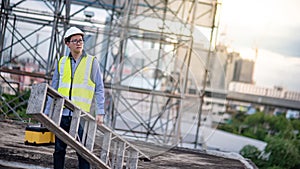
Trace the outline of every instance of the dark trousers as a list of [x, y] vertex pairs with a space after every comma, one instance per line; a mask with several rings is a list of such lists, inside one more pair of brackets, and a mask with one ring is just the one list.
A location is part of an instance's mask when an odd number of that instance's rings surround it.
[[[55, 135], [55, 150], [53, 154], [54, 160], [54, 169], [63, 169], [64, 167], [65, 157], [67, 145], [61, 140], [57, 137]], [[71, 123], [71, 118], [73, 117], [67, 116], [62, 116], [60, 127], [62, 127], [65, 131], [69, 132], [70, 127]], [[78, 159], [79, 164], [78, 165], [79, 169], [90, 169], [90, 164], [83, 158], [77, 153]], [[83, 131], [83, 129], [81, 125], [79, 127], [78, 134], [80, 138], [80, 140], [82, 139]]]

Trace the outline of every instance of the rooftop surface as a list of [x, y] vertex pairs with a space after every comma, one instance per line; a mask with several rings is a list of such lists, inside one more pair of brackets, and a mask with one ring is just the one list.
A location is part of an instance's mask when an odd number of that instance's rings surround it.
[[[48, 168], [53, 168], [52, 155], [54, 149], [54, 145], [40, 146], [24, 145], [24, 137], [26, 124], [18, 122], [5, 120], [1, 120], [0, 125], [1, 130], [0, 135], [0, 167], [20, 169], [23, 168], [39, 168], [43, 169]], [[152, 157], [150, 161], [139, 161], [138, 168], [143, 169], [177, 169], [181, 168], [186, 169], [186, 168], [193, 169], [238, 169], [255, 168], [255, 166], [249, 166], [250, 163], [246, 163], [242, 160], [224, 157], [203, 151], [179, 148], [173, 148], [165, 152]], [[76, 168], [77, 164], [77, 157], [75, 152], [72, 148], [67, 148], [66, 168]]]

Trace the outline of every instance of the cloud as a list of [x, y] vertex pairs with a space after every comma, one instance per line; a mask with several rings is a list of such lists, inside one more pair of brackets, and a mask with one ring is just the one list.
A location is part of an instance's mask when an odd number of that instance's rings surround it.
[[286, 56], [273, 52], [271, 52], [267, 50], [260, 50], [258, 54], [258, 57], [256, 61], [254, 76], [255, 78], [256, 84], [260, 86], [272, 87], [276, 85], [282, 86], [289, 90], [296, 91], [300, 91], [300, 87], [299, 86], [300, 82], [300, 78], [298, 78], [300, 73], [300, 58], [296, 57], [292, 57]]
[[285, 55], [300, 57], [300, 20], [295, 18], [300, 14], [298, 8], [300, 5], [300, 1], [296, 0], [289, 0], [288, 2], [284, 0], [242, 0], [244, 1], [236, 0], [225, 0], [223, 1], [220, 25], [220, 32], [226, 35], [222, 38], [219, 39], [225, 39], [225, 43], [236, 49], [242, 47], [255, 48], [253, 47], [262, 48]]
[[295, 56], [300, 57], [300, 47], [299, 49], [300, 43], [300, 34], [299, 29], [300, 31], [300, 25], [296, 27], [285, 27], [283, 26], [278, 28], [274, 28], [272, 32], [270, 29], [270, 33], [267, 33], [261, 37], [264, 39], [260, 42], [259, 47], [285, 55], [290, 56]]

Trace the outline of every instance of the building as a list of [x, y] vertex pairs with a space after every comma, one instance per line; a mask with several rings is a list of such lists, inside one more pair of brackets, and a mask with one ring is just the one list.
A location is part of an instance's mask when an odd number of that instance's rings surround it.
[[45, 81], [45, 79], [37, 77], [28, 76], [19, 74], [22, 72], [41, 74], [41, 75], [45, 73], [40, 67], [39, 64], [34, 62], [34, 60], [26, 59], [24, 60], [16, 60], [12, 63], [10, 64], [8, 68], [12, 69], [13, 73], [9, 73], [1, 72], [1, 76], [5, 77], [5, 80], [1, 79], [0, 82], [1, 85], [0, 90], [1, 93], [11, 94], [12, 95], [16, 94], [16, 91], [21, 92], [30, 89], [31, 84], [37, 83], [41, 83]]
[[[213, 56], [210, 61], [210, 65], [211, 71], [215, 74], [219, 74], [217, 79], [215, 86], [219, 89], [223, 89], [227, 90], [229, 86], [230, 82], [234, 81], [236, 82], [240, 82], [253, 84], [254, 83], [253, 78], [255, 62], [251, 60], [243, 59], [240, 54], [241, 53], [235, 52], [230, 52], [228, 51], [226, 46], [222, 45], [217, 45]], [[220, 76], [225, 73], [224, 77]]]
[[246, 60], [247, 59], [243, 59], [239, 58], [241, 59], [236, 60], [234, 64], [234, 69], [232, 81], [248, 83], [253, 83], [254, 64], [254, 61]]

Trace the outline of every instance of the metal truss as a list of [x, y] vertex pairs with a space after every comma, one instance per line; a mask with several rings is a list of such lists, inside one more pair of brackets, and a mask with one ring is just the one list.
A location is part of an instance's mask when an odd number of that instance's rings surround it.
[[[29, 84], [12, 78], [8, 80], [1, 80], [1, 86], [6, 86], [14, 91], [13, 94], [31, 87], [31, 83], [42, 82], [50, 82], [52, 72], [58, 59], [67, 52], [62, 38], [64, 31], [71, 26], [76, 26], [86, 32], [86, 41], [85, 50], [98, 58], [103, 74], [106, 91], [107, 125], [115, 129], [124, 136], [156, 143], [172, 145], [176, 144], [181, 140], [180, 124], [183, 111], [187, 111], [186, 106], [190, 104], [184, 100], [191, 86], [197, 86], [202, 85], [199, 79], [192, 77], [192, 73], [198, 69], [191, 69], [191, 63], [194, 57], [199, 55], [200, 59], [207, 60], [208, 55], [199, 54], [195, 49], [195, 26], [207, 27], [211, 30], [209, 47], [202, 50], [210, 52], [217, 26], [216, 16], [219, 3], [213, 0], [75, 0], [1, 0], [0, 65], [1, 78], [6, 79], [12, 76], [28, 77], [35, 78]], [[19, 68], [26, 65], [26, 61], [31, 60], [39, 66], [30, 70]], [[26, 60], [23, 66], [15, 66], [18, 60]], [[101, 13], [102, 17], [93, 17], [95, 13]], [[201, 102], [200, 97], [196, 102]]]

